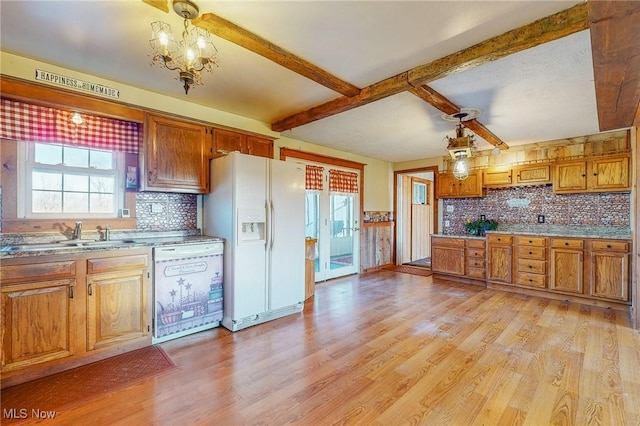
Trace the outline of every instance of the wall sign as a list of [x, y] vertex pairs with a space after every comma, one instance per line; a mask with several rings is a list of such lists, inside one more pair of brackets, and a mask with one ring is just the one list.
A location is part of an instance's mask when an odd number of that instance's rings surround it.
[[35, 79], [37, 80], [55, 84], [96, 94], [113, 98], [119, 98], [119, 90], [102, 85], [64, 76], [46, 71], [42, 70], [36, 69]]

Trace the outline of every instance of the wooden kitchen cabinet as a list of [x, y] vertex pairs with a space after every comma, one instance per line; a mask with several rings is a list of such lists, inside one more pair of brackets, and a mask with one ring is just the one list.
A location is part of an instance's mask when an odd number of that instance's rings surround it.
[[2, 339], [1, 363], [3, 373], [29, 366], [72, 356], [75, 352], [76, 336], [76, 294], [75, 261], [61, 261], [59, 262], [33, 263], [21, 265], [3, 265], [1, 272], [1, 293], [2, 321], [0, 326]]
[[549, 289], [553, 291], [583, 294], [584, 290], [584, 241], [581, 239], [559, 238], [551, 238], [550, 243], [550, 262]]
[[151, 345], [151, 287], [149, 281], [149, 265], [150, 253], [148, 248], [134, 248], [121, 251], [91, 252], [4, 259], [0, 274], [0, 289], [2, 316], [0, 324], [2, 367], [1, 384], [4, 388], [146, 346]]
[[484, 280], [486, 275], [486, 264], [485, 260], [486, 250], [486, 241], [483, 239], [472, 239], [470, 238], [466, 240], [466, 276], [473, 279]]
[[496, 282], [502, 284], [512, 284], [513, 280], [513, 276], [512, 272], [513, 266], [513, 236], [502, 234], [491, 234], [487, 236], [487, 281]]
[[439, 173], [436, 177], [436, 198], [464, 198], [483, 197], [483, 174], [481, 170], [471, 170], [468, 177], [463, 180], [457, 180], [453, 174], [449, 172]]
[[211, 132], [210, 128], [202, 124], [180, 120], [175, 118], [151, 114], [147, 114], [146, 119], [145, 133], [144, 154], [141, 164], [141, 189], [145, 191], [155, 191], [189, 193], [209, 193], [209, 161], [211, 157]]
[[515, 265], [516, 275], [515, 284], [522, 286], [539, 288], [543, 289], [547, 287], [547, 262], [546, 251], [547, 239], [543, 237], [531, 236], [515, 236], [515, 244], [516, 250]]
[[90, 273], [87, 277], [87, 350], [93, 350], [127, 341], [139, 339], [145, 340], [150, 333], [149, 307], [147, 301], [151, 297], [148, 293], [150, 286], [148, 280], [148, 255], [92, 259], [87, 260], [87, 269]]
[[594, 297], [620, 301], [629, 302], [629, 292], [630, 276], [629, 271], [630, 259], [629, 242], [617, 240], [591, 240], [589, 243], [589, 254], [590, 258], [589, 267], [589, 295]]
[[432, 237], [431, 257], [432, 259], [431, 268], [434, 273], [439, 273], [447, 275], [461, 276], [465, 276], [465, 250], [466, 246], [464, 238], [454, 238]]
[[215, 128], [213, 131], [213, 157], [219, 157], [227, 154], [230, 152], [236, 151], [247, 154], [269, 158], [273, 158], [273, 141], [272, 139], [255, 136], [224, 129]]
[[550, 184], [552, 183], [551, 172], [551, 165], [548, 163], [538, 163], [536, 164], [529, 164], [516, 166], [513, 168], [514, 182], [515, 186], [524, 185], [535, 185]]
[[502, 167], [496, 167], [485, 170], [483, 173], [483, 187], [496, 187], [511, 186], [513, 183], [513, 175], [512, 170], [509, 166], [508, 168]]
[[553, 183], [553, 190], [557, 193], [600, 192], [630, 191], [630, 159], [628, 155], [623, 156], [600, 157], [592, 159], [585, 159], [570, 161], [564, 161], [555, 164]]

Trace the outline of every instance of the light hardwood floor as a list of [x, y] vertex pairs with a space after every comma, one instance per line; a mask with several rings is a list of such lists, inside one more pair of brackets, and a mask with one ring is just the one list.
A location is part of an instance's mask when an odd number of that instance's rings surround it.
[[58, 415], [57, 419], [46, 424], [267, 425], [300, 424], [304, 425], [339, 424], [509, 425], [513, 424], [640, 425], [640, 335], [629, 327], [629, 318], [618, 311], [513, 294], [419, 276], [383, 271], [359, 277], [353, 276], [316, 285], [316, 297], [308, 302], [303, 313], [234, 333], [219, 328], [162, 344], [179, 368]]

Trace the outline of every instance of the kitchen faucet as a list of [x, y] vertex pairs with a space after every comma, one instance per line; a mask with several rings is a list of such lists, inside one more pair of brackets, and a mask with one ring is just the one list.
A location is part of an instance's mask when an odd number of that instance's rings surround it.
[[83, 222], [79, 221], [77, 223], [76, 221], [75, 230], [74, 228], [72, 239], [77, 240], [77, 239], [81, 239], [82, 235], [82, 223]]

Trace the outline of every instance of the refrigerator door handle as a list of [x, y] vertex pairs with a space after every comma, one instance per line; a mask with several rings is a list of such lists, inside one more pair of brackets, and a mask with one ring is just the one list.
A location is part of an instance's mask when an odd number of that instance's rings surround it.
[[270, 202], [271, 215], [270, 222], [270, 250], [274, 249], [273, 248], [274, 242], [274, 234], [275, 222], [274, 207], [272, 199]]

